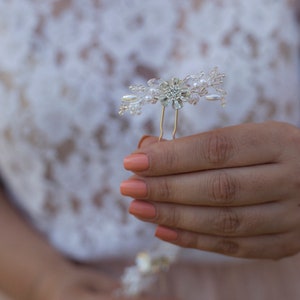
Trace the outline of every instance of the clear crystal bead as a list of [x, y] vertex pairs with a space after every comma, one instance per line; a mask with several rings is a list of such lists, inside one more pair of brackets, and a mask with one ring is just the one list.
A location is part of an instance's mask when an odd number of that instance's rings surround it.
[[222, 97], [220, 95], [216, 94], [210, 94], [212, 95], [207, 95], [205, 96], [206, 100], [211, 101], [217, 101], [222, 99]]
[[195, 93], [193, 93], [189, 98], [188, 102], [193, 105], [195, 105], [199, 102], [200, 98], [199, 94]]

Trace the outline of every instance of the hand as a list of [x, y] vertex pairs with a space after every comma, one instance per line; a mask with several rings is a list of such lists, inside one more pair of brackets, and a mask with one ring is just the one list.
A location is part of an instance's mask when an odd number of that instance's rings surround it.
[[62, 266], [54, 266], [52, 270], [47, 270], [45, 274], [41, 279], [35, 291], [34, 299], [37, 300], [43, 299], [44, 300], [108, 300], [113, 299], [112, 295], [114, 290], [118, 287], [117, 282], [102, 273], [87, 267], [82, 266], [67, 262], [68, 263], [63, 262]]
[[159, 224], [156, 231], [157, 237], [180, 246], [193, 248], [220, 253], [231, 256], [249, 258], [265, 258], [276, 259], [295, 254], [300, 251], [300, 129], [285, 123], [268, 122], [260, 124], [247, 124], [225, 128], [170, 141], [157, 142], [157, 138], [146, 138], [141, 141], [139, 149], [123, 160], [125, 168], [137, 174], [120, 185], [122, 194], [135, 198], [130, 207], [130, 212], [143, 221]]
[[[124, 300], [129, 298], [116, 296], [116, 291], [120, 286], [118, 282], [99, 271], [95, 270], [91, 267], [81, 266], [83, 265], [76, 265], [71, 263], [61, 269], [62, 265], [52, 270], [45, 276], [45, 280], [41, 280], [40, 284], [36, 290], [34, 297], [35, 300], [110, 300]], [[144, 296], [142, 297], [134, 297], [135, 300], [154, 300], [154, 298], [149, 298]]]

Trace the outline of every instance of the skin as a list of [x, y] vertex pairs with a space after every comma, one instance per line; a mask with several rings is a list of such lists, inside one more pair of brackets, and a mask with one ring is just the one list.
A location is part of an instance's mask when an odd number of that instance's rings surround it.
[[[117, 299], [113, 295], [114, 290], [119, 287], [119, 282], [113, 279], [103, 272], [101, 272], [101, 268], [94, 269], [83, 265], [76, 264], [63, 256], [52, 247], [48, 243], [38, 232], [34, 230], [18, 211], [11, 205], [7, 195], [0, 188], [0, 235], [1, 239], [0, 248], [0, 289], [8, 295], [10, 299], [19, 300], [109, 300]], [[150, 300], [155, 298], [139, 297], [134, 298], [140, 300], [144, 299]], [[126, 299], [119, 297], [118, 300]]]
[[144, 137], [141, 141], [138, 149], [124, 160], [124, 167], [136, 174], [121, 184], [121, 192], [125, 195], [135, 198], [128, 210], [142, 221], [158, 224], [155, 236], [176, 245], [224, 254], [230, 256], [246, 258], [278, 259], [296, 254], [300, 251], [300, 129], [286, 123], [274, 122], [266, 122], [258, 124], [246, 124], [219, 129], [170, 141], [157, 142], [156, 137]]

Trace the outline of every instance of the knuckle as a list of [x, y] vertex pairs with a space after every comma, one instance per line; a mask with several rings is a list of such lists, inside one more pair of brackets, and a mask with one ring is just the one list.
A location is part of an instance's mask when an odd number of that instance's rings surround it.
[[161, 161], [161, 163], [160, 167], [163, 166], [164, 166], [166, 172], [168, 173], [175, 169], [178, 164], [178, 163], [180, 160], [179, 156], [176, 151], [165, 151], [162, 157], [163, 161]]
[[[284, 178], [283, 179], [287, 187], [287, 194], [293, 196], [293, 195], [296, 192], [298, 195], [300, 191], [300, 163], [296, 162], [294, 165], [287, 170], [288, 172], [287, 176]], [[288, 178], [288, 180], [285, 179]], [[300, 148], [299, 151], [300, 153]]]
[[172, 190], [173, 190], [169, 181], [164, 177], [162, 177], [158, 179], [160, 180], [155, 180], [155, 183], [151, 181], [149, 181], [150, 183], [150, 187], [148, 197], [151, 200], [155, 200], [161, 202], [165, 201], [166, 202], [170, 201], [172, 198]]
[[240, 225], [240, 221], [238, 216], [233, 209], [224, 207], [226, 208], [220, 208], [219, 211], [216, 216], [212, 221], [213, 226], [217, 234], [225, 235], [229, 234], [233, 234], [236, 233]]
[[237, 256], [239, 252], [239, 248], [240, 248], [238, 243], [234, 241], [226, 239], [221, 239], [216, 243], [214, 251], [215, 252], [231, 256]]
[[188, 248], [197, 249], [201, 249], [201, 245], [199, 245], [199, 239], [194, 233], [188, 232], [182, 232], [179, 236], [177, 241], [178, 241], [181, 247]]
[[161, 224], [169, 226], [176, 228], [178, 228], [181, 222], [181, 216], [180, 211], [177, 207], [172, 205], [168, 205], [168, 206], [165, 213], [162, 215], [159, 214], [158, 217]]
[[297, 169], [293, 172], [295, 173], [290, 174], [290, 180], [289, 184], [290, 186], [289, 191], [295, 192], [294, 191], [296, 190], [298, 193], [300, 190], [300, 165], [298, 166], [293, 166]]
[[203, 155], [205, 160], [211, 164], [222, 164], [229, 160], [233, 152], [233, 145], [232, 140], [224, 135], [217, 131], [214, 132], [209, 134], [205, 143], [204, 144], [204, 151]]
[[288, 143], [292, 146], [292, 149], [295, 149], [299, 154], [300, 146], [300, 133], [299, 129], [294, 127], [295, 126], [290, 125], [286, 125], [287, 127], [284, 133]]
[[238, 193], [239, 186], [238, 181], [227, 173], [225, 172], [217, 172], [211, 176], [209, 184], [209, 192], [210, 200], [211, 198], [214, 203], [222, 204], [227, 205], [225, 204], [230, 204], [235, 201], [236, 197], [237, 192]]
[[[285, 144], [282, 148], [286, 149], [280, 154], [284, 154], [277, 160], [284, 160], [288, 163], [286, 165], [289, 167], [287, 177], [288, 175], [289, 180], [286, 184], [290, 184], [290, 191], [294, 191], [296, 189], [298, 192], [300, 189], [300, 164], [298, 158], [300, 150], [300, 130], [297, 128], [295, 128], [291, 125], [285, 125], [292, 128], [287, 129], [285, 135], [286, 139], [285, 140]], [[287, 148], [286, 146], [288, 143], [289, 147]]]
[[[277, 154], [275, 158], [276, 161], [280, 161], [284, 160], [286, 155], [291, 155], [292, 152], [294, 155], [298, 155], [298, 154], [300, 150], [300, 132], [299, 128], [298, 128], [293, 125], [287, 123], [281, 122], [276, 122], [272, 121], [274, 122], [270, 122], [271, 127], [273, 125], [275, 129], [276, 134], [274, 136], [276, 144], [278, 149]], [[288, 143], [289, 147], [287, 148], [286, 146]]]
[[277, 238], [277, 242], [279, 246], [275, 248], [276, 251], [274, 252], [272, 257], [270, 257], [274, 260], [278, 260], [295, 255], [299, 252], [299, 245], [300, 247], [299, 240], [299, 234], [289, 233], [288, 233], [284, 235], [279, 235]]

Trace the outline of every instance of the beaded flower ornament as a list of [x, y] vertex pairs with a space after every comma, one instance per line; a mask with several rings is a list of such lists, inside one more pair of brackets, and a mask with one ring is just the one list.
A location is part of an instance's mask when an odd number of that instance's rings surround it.
[[187, 103], [194, 105], [196, 105], [202, 97], [203, 98], [209, 101], [220, 101], [223, 107], [225, 104], [225, 99], [226, 93], [222, 88], [223, 81], [225, 76], [223, 73], [219, 73], [217, 67], [214, 67], [206, 76], [204, 72], [202, 72], [197, 75], [189, 75], [183, 79], [173, 78], [167, 81], [160, 79], [151, 79], [147, 82], [147, 86], [141, 85], [131, 85], [129, 88], [133, 93], [122, 97], [121, 105], [119, 110], [119, 114], [122, 115], [127, 111], [133, 115], [140, 115], [142, 111], [142, 107], [146, 104], [155, 104], [158, 102], [162, 105], [162, 109], [160, 125], [160, 133], [159, 140], [161, 140], [163, 136], [163, 126], [165, 110], [166, 107], [171, 105], [175, 112], [174, 126], [172, 136], [174, 140], [176, 134], [178, 122], [178, 111]]
[[[160, 131], [159, 142], [163, 137], [164, 132], [163, 127], [165, 110], [167, 106], [171, 106], [175, 112], [174, 126], [172, 136], [175, 140], [178, 122], [178, 111], [187, 103], [195, 105], [203, 98], [209, 101], [220, 101], [221, 105], [224, 106], [226, 93], [222, 86], [225, 75], [219, 72], [217, 66], [206, 75], [203, 71], [197, 75], [189, 75], [183, 79], [173, 78], [167, 81], [160, 79], [150, 79], [146, 86], [142, 85], [131, 85], [129, 88], [133, 94], [126, 95], [122, 97], [121, 105], [118, 113], [122, 115], [127, 111], [133, 115], [140, 115], [145, 104], [152, 104], [161, 103], [162, 109], [160, 123]], [[148, 290], [155, 281], [159, 274], [168, 270], [171, 264], [177, 260], [180, 251], [179, 247], [161, 241], [156, 248], [151, 250], [139, 253], [136, 257], [136, 264], [126, 269], [122, 277], [122, 287], [119, 294], [131, 297], [139, 295]]]

